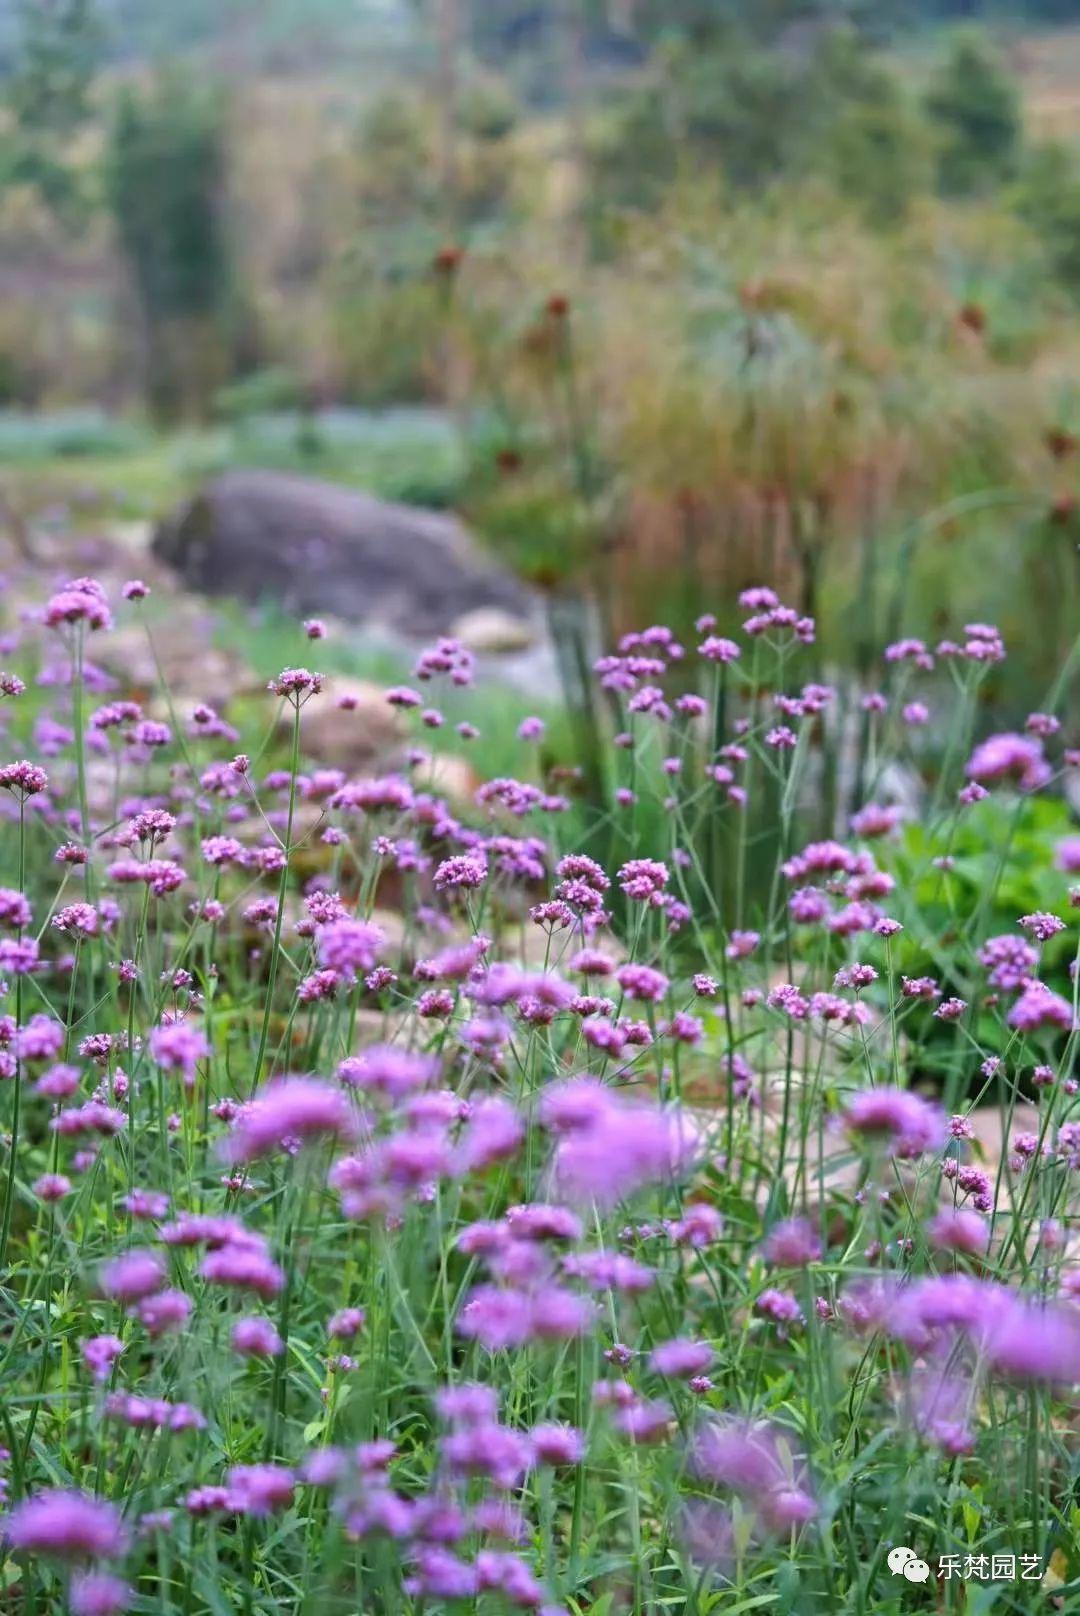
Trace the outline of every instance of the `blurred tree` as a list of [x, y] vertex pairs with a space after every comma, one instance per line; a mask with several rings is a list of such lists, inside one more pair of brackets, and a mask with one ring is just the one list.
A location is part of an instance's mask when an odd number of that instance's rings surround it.
[[52, 212], [67, 218], [78, 215], [87, 200], [82, 177], [72, 161], [71, 144], [91, 115], [90, 91], [101, 60], [105, 34], [91, 0], [20, 0], [17, 7], [18, 35], [12, 70], [4, 86], [2, 100], [9, 124], [0, 143], [0, 184], [32, 186]]
[[116, 107], [106, 161], [107, 192], [119, 244], [128, 267], [141, 320], [146, 390], [153, 407], [165, 415], [204, 410], [211, 396], [232, 371], [236, 305], [223, 203], [225, 180], [225, 108], [219, 91], [200, 88], [172, 73], [143, 94], [125, 89]]
[[388, 90], [369, 106], [358, 125], [348, 182], [354, 205], [347, 246], [331, 263], [323, 295], [334, 385], [349, 401], [372, 406], [429, 398], [442, 318], [433, 287], [432, 262], [446, 240], [440, 204], [441, 178], [435, 156], [441, 122], [429, 96]]
[[766, 183], [784, 168], [805, 131], [810, 113], [807, 76], [799, 65], [776, 53], [761, 48], [740, 48], [712, 52], [689, 52], [680, 76], [676, 96], [679, 120], [688, 139], [721, 163], [726, 176], [737, 186], [753, 186]]
[[956, 36], [949, 54], [939, 69], [926, 95], [926, 111], [938, 137], [938, 181], [945, 194], [964, 194], [978, 191], [1013, 174], [1020, 150], [1022, 127], [1018, 90], [993, 51], [979, 35], [967, 32]]
[[512, 91], [504, 80], [488, 76], [475, 79], [464, 87], [459, 102], [458, 119], [461, 129], [469, 137], [481, 143], [498, 142], [510, 135], [518, 123], [518, 107]]
[[1026, 158], [1016, 188], [1016, 209], [1037, 234], [1051, 269], [1073, 297], [1080, 299], [1080, 168], [1073, 153], [1065, 145], [1047, 143], [1034, 147]]
[[855, 204], [870, 224], [882, 226], [901, 220], [912, 200], [930, 184], [930, 150], [925, 125], [893, 74], [866, 49], [862, 39], [851, 30], [836, 31], [825, 40], [814, 70], [813, 101], [821, 128], [819, 141], [811, 141], [804, 154], [810, 171], [824, 170], [842, 196]]
[[365, 228], [403, 226], [429, 215], [437, 202], [437, 185], [433, 170], [431, 120], [425, 109], [414, 97], [388, 91], [375, 100], [362, 118], [355, 142], [359, 163], [358, 185]]
[[711, 45], [693, 49], [686, 41], [670, 43], [656, 58], [665, 68], [644, 86], [629, 91], [593, 129], [592, 151], [596, 182], [607, 200], [638, 208], [660, 205], [680, 168], [718, 169], [735, 188], [760, 187], [788, 174], [827, 176], [876, 223], [896, 218], [929, 178], [927, 144], [920, 118], [892, 74], [871, 53], [864, 38], [852, 28], [830, 28], [816, 34], [795, 51], [768, 49], [747, 33], [730, 32]]

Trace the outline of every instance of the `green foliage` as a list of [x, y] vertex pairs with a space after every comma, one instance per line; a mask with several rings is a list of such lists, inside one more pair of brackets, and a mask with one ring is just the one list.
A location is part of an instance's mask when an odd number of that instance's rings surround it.
[[1027, 220], [1039, 238], [1054, 273], [1074, 297], [1080, 296], [1080, 170], [1071, 151], [1063, 145], [1048, 143], [1033, 148], [1026, 158], [1016, 189], [1016, 207], [1021, 216]]
[[769, 43], [788, 28], [821, 20], [842, 21], [847, 17], [848, 5], [830, 0], [761, 0], [750, 8], [738, 0], [643, 0], [638, 26], [644, 38], [654, 41], [677, 39], [698, 46], [715, 42], [717, 38], [744, 31], [764, 43]]
[[477, 140], [485, 142], [499, 142], [510, 134], [518, 122], [518, 107], [511, 89], [504, 81], [488, 77], [470, 84], [460, 99], [458, 115], [462, 129]]
[[148, 318], [213, 314], [220, 306], [227, 256], [220, 216], [224, 174], [222, 105], [217, 95], [201, 93], [182, 80], [172, 76], [157, 85], [154, 95], [141, 98], [129, 90], [121, 97], [112, 134], [108, 168], [109, 194], [123, 247], [129, 259]]
[[220, 94], [174, 74], [161, 78], [147, 94], [125, 89], [116, 106], [106, 166], [107, 192], [119, 242], [129, 269], [143, 325], [149, 395], [164, 414], [202, 403], [221, 358], [232, 308], [233, 282], [223, 205], [225, 178], [225, 108]]
[[[430, 398], [435, 380], [433, 369], [444, 322], [431, 287], [414, 276], [406, 277], [371, 256], [358, 256], [339, 268], [333, 284], [328, 311], [333, 337], [335, 377], [342, 396], [350, 402], [367, 407], [422, 403]], [[433, 230], [428, 240], [417, 243], [428, 260], [438, 242]]]
[[348, 409], [308, 412], [282, 408], [237, 416], [230, 428], [189, 438], [184, 446], [183, 467], [187, 480], [197, 480], [239, 465], [294, 472], [359, 486], [387, 499], [436, 507], [449, 505], [460, 491], [465, 471], [464, 458], [459, 438], [447, 418], [435, 410], [397, 408], [374, 413]]
[[214, 415], [227, 421], [242, 421], [274, 410], [295, 409], [303, 405], [305, 389], [301, 378], [288, 367], [276, 366], [254, 371], [220, 388], [213, 398]]
[[653, 209], [659, 207], [675, 176], [678, 155], [662, 95], [653, 87], [625, 92], [594, 122], [590, 130], [587, 150], [594, 215], [603, 207], [613, 208]]
[[429, 122], [419, 101], [401, 93], [387, 93], [379, 97], [363, 116], [358, 133], [358, 150], [362, 165], [359, 200], [366, 219], [379, 227], [421, 217], [435, 198], [434, 171], [429, 159]]
[[886, 226], [903, 218], [913, 200], [923, 192], [929, 165], [923, 133], [892, 86], [879, 101], [867, 100], [842, 109], [825, 142], [823, 159], [839, 193], [856, 204], [871, 225]]
[[71, 219], [86, 206], [83, 179], [70, 160], [70, 143], [91, 116], [90, 91], [100, 60], [103, 36], [92, 0], [20, 0], [17, 11], [19, 31], [13, 69], [3, 89], [2, 100], [9, 124], [0, 143], [0, 186], [31, 186], [50, 210]]
[[665, 79], [630, 92], [615, 107], [594, 144], [594, 173], [603, 196], [621, 205], [657, 206], [688, 161], [699, 170], [719, 169], [734, 187], [760, 189], [787, 175], [828, 178], [844, 198], [855, 203], [874, 224], [894, 222], [930, 180], [927, 131], [893, 73], [876, 58], [853, 30], [830, 30], [807, 51], [789, 56], [756, 42], [752, 35], [734, 34], [702, 49], [679, 45], [668, 52]]
[[678, 118], [690, 140], [719, 160], [727, 177], [737, 186], [759, 186], [773, 178], [789, 164], [809, 110], [809, 80], [798, 68], [772, 52], [740, 49], [713, 55], [693, 54], [688, 58], [676, 99]]
[[856, 205], [872, 226], [887, 226], [903, 219], [912, 201], [927, 189], [931, 177], [927, 133], [916, 109], [894, 73], [866, 49], [860, 37], [850, 30], [829, 35], [814, 65], [812, 79], [815, 116], [821, 132], [804, 157], [808, 172], [825, 172], [841, 197]]
[[953, 196], [979, 191], [1013, 174], [1018, 159], [1022, 130], [1017, 88], [995, 55], [976, 33], [959, 34], [927, 93], [926, 110], [938, 138], [938, 176], [942, 190]]
[[12, 411], [0, 411], [0, 462], [9, 465], [21, 465], [57, 459], [86, 459], [135, 453], [145, 446], [147, 435], [132, 423], [119, 420], [96, 408], [86, 407], [43, 415]]
[[[1055, 914], [1068, 926], [1070, 914], [1058, 861], [1058, 846], [1073, 834], [1072, 816], [1063, 801], [1042, 797], [1001, 801], [992, 795], [946, 831], [940, 821], [907, 824], [891, 870], [938, 941], [931, 955], [935, 972], [941, 972], [948, 990], [976, 1002], [983, 987], [979, 970], [958, 967], [961, 944], [973, 960], [985, 939], [1015, 932], [1018, 916], [1039, 912]], [[1071, 1001], [1072, 989], [1068, 973], [1076, 952], [1067, 931], [1050, 939], [1041, 949], [1039, 979]], [[925, 1036], [918, 1064], [923, 1073], [941, 1077], [955, 1058], [955, 1030], [940, 1023]], [[1012, 1039], [989, 1010], [978, 1019], [978, 1038], [1000, 1055], [1007, 1055]], [[896, 970], [916, 975], [928, 957], [900, 938], [895, 956]], [[973, 1071], [967, 1096], [974, 1099], [982, 1087], [982, 1077]]]

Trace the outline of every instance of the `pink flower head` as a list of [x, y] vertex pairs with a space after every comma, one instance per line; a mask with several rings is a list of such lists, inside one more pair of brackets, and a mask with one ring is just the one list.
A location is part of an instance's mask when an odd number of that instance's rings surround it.
[[58, 1202], [71, 1192], [71, 1181], [63, 1174], [50, 1172], [42, 1175], [33, 1182], [32, 1189], [34, 1194], [46, 1204]]
[[284, 1283], [284, 1274], [262, 1248], [229, 1243], [207, 1253], [198, 1270], [207, 1282], [225, 1285], [237, 1289], [249, 1289], [268, 1300], [279, 1293]]
[[698, 653], [703, 659], [723, 664], [729, 664], [739, 659], [741, 652], [739, 647], [734, 641], [723, 637], [708, 635], [698, 647]]
[[482, 886], [488, 877], [488, 862], [482, 851], [475, 849], [468, 853], [452, 856], [442, 861], [436, 868], [433, 880], [438, 891], [471, 890]]
[[16, 929], [31, 925], [32, 913], [29, 901], [23, 893], [14, 889], [2, 888], [0, 892], [0, 924]]
[[333, 971], [345, 982], [353, 982], [358, 975], [370, 971], [375, 965], [378, 953], [384, 942], [384, 935], [377, 925], [348, 916], [342, 916], [328, 922], [319, 928], [317, 940], [318, 957], [321, 965]]
[[36, 1494], [16, 1507], [7, 1518], [4, 1529], [7, 1540], [14, 1549], [37, 1555], [80, 1560], [112, 1557], [121, 1554], [126, 1547], [127, 1535], [118, 1511], [111, 1504], [74, 1490], [49, 1489]]
[[792, 1218], [776, 1223], [765, 1239], [762, 1252], [769, 1263], [784, 1267], [803, 1267], [819, 1259], [821, 1255], [821, 1242], [812, 1224], [806, 1218]]
[[992, 736], [975, 748], [967, 765], [968, 779], [984, 784], [1000, 781], [1011, 781], [1024, 791], [1033, 791], [1045, 784], [1052, 773], [1044, 757], [1041, 741], [1020, 734], [1004, 732]]
[[568, 1466], [578, 1464], [584, 1455], [585, 1446], [583, 1434], [572, 1426], [554, 1424], [543, 1424], [533, 1428], [528, 1436], [537, 1463], [555, 1466]]
[[648, 1183], [664, 1180], [677, 1171], [691, 1153], [691, 1134], [677, 1113], [641, 1102], [629, 1102], [583, 1079], [550, 1086], [543, 1099], [543, 1120], [561, 1136], [555, 1151], [554, 1178], [561, 1192], [573, 1201], [595, 1201], [600, 1205], [614, 1205]]
[[46, 790], [49, 783], [48, 776], [44, 769], [26, 760], [0, 766], [0, 789], [7, 789], [23, 801]]
[[140, 1301], [132, 1311], [151, 1337], [155, 1338], [181, 1330], [190, 1316], [193, 1305], [190, 1298], [182, 1291], [174, 1289], [166, 1289], [155, 1295], [147, 1297]]
[[231, 1340], [234, 1350], [241, 1355], [259, 1357], [279, 1357], [284, 1350], [284, 1345], [273, 1323], [264, 1317], [248, 1317], [238, 1320], [232, 1329]]
[[1070, 1031], [1073, 1026], [1073, 1009], [1070, 1003], [1038, 981], [1032, 981], [1019, 996], [1009, 1012], [1007, 1019], [1008, 1025], [1024, 1033], [1048, 1029]]
[[159, 1291], [165, 1283], [166, 1269], [163, 1260], [157, 1253], [145, 1248], [135, 1248], [103, 1265], [99, 1283], [104, 1294], [125, 1303], [136, 1302]]
[[354, 1119], [347, 1099], [340, 1089], [323, 1080], [305, 1077], [284, 1077], [272, 1080], [239, 1114], [226, 1148], [229, 1160], [243, 1162], [280, 1151], [288, 1142], [308, 1142], [319, 1139], [350, 1139], [355, 1133]]
[[118, 1616], [129, 1608], [134, 1596], [134, 1590], [123, 1579], [109, 1572], [94, 1570], [79, 1573], [72, 1579], [70, 1599], [71, 1616]]
[[792, 1293], [771, 1286], [761, 1293], [754, 1303], [754, 1311], [784, 1328], [803, 1322], [803, 1314], [796, 1298]]
[[852, 832], [858, 837], [868, 840], [888, 835], [897, 827], [903, 816], [903, 810], [898, 807], [885, 807], [874, 804], [868, 804], [851, 817], [850, 823]]
[[194, 1085], [197, 1063], [209, 1056], [210, 1050], [206, 1038], [201, 1029], [186, 1022], [178, 1021], [156, 1026], [150, 1034], [150, 1050], [152, 1058], [162, 1070], [179, 1072], [188, 1087]]
[[320, 693], [324, 686], [324, 676], [318, 673], [313, 673], [303, 668], [289, 668], [284, 670], [274, 679], [269, 682], [268, 688], [272, 693], [288, 699], [296, 704], [301, 705], [312, 696]]
[[347, 1307], [334, 1314], [329, 1321], [327, 1328], [329, 1337], [342, 1340], [350, 1340], [358, 1334], [365, 1322], [365, 1314], [363, 1309], [356, 1307]]
[[669, 985], [667, 977], [661, 972], [645, 965], [631, 962], [619, 967], [615, 974], [617, 982], [627, 998], [651, 1002], [656, 1002], [662, 999], [666, 993]]
[[976, 1321], [976, 1332], [991, 1371], [1010, 1379], [1073, 1386], [1080, 1383], [1080, 1318], [1073, 1308], [1051, 1305], [1043, 1306], [1008, 1294], [1004, 1300]]
[[123, 1342], [116, 1335], [102, 1335], [84, 1340], [81, 1344], [82, 1356], [95, 1381], [99, 1383], [105, 1382], [109, 1377], [112, 1365], [123, 1351]]
[[47, 627], [58, 627], [83, 622], [91, 630], [108, 629], [113, 625], [104, 590], [95, 579], [79, 578], [70, 581], [50, 598], [44, 610], [43, 621]]
[[99, 915], [91, 904], [80, 902], [64, 907], [53, 916], [52, 925], [59, 931], [78, 939], [90, 938], [98, 934], [99, 928]]
[[1037, 911], [1020, 917], [1019, 926], [1040, 942], [1045, 942], [1058, 933], [1066, 929], [1064, 922], [1054, 915], [1043, 911]]
[[681, 1339], [673, 1339], [656, 1346], [649, 1357], [650, 1367], [659, 1374], [671, 1378], [687, 1379], [700, 1374], [711, 1365], [715, 1356], [713, 1349], [708, 1344]]
[[619, 885], [629, 898], [657, 907], [663, 903], [665, 889], [670, 878], [670, 873], [666, 865], [658, 861], [644, 858], [627, 861], [618, 872]]
[[931, 1220], [927, 1228], [927, 1237], [931, 1246], [938, 1250], [961, 1252], [978, 1256], [984, 1255], [988, 1247], [990, 1231], [987, 1222], [976, 1212], [964, 1209], [943, 1208]]
[[806, 1482], [804, 1461], [793, 1450], [789, 1435], [777, 1426], [726, 1420], [707, 1425], [696, 1437], [691, 1452], [691, 1464], [695, 1473], [710, 1484], [735, 1491], [757, 1511], [762, 1524], [772, 1531], [787, 1532], [813, 1518], [817, 1509]]
[[1010, 932], [988, 938], [977, 956], [981, 964], [987, 969], [990, 983], [993, 987], [1006, 991], [1015, 991], [1024, 987], [1038, 967], [1039, 956], [1037, 950], [1023, 939]]
[[849, 1099], [846, 1110], [847, 1127], [854, 1133], [884, 1140], [896, 1156], [910, 1157], [935, 1148], [943, 1142], [945, 1131], [944, 1117], [935, 1106], [911, 1092], [886, 1087], [857, 1092]]
[[349, 1087], [384, 1096], [393, 1101], [398, 1101], [433, 1084], [439, 1072], [439, 1061], [435, 1058], [389, 1045], [374, 1045], [364, 1050], [361, 1055], [348, 1057], [339, 1064], [336, 1075], [339, 1081]]
[[295, 1477], [292, 1471], [283, 1466], [269, 1463], [235, 1466], [228, 1472], [231, 1507], [240, 1513], [261, 1517], [286, 1508], [292, 1501], [295, 1490]]
[[65, 1039], [65, 1030], [62, 1024], [44, 1013], [35, 1013], [29, 1022], [18, 1031], [16, 1045], [21, 1059], [25, 1061], [41, 1061], [53, 1059], [62, 1050]]

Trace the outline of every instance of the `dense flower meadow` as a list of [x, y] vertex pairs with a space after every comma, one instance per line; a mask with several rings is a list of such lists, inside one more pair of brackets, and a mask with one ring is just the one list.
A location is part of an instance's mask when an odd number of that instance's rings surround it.
[[[842, 836], [807, 835], [835, 690], [812, 682], [814, 627], [762, 588], [747, 592], [737, 641], [703, 618], [693, 647], [658, 627], [628, 637], [594, 670], [608, 735], [602, 812], [547, 762], [543, 722], [521, 723], [519, 777], [490, 779], [453, 802], [421, 787], [420, 766], [441, 743], [483, 759], [484, 735], [443, 715], [474, 678], [469, 653], [442, 640], [386, 698], [414, 731], [395, 771], [362, 779], [305, 763], [305, 713], [339, 698], [317, 671], [285, 668], [241, 732], [228, 713], [116, 688], [94, 659], [116, 616], [138, 621], [147, 589], [133, 579], [115, 602], [86, 577], [65, 583], [7, 643], [2, 703], [0, 953], [0, 1609], [42, 1613], [681, 1612], [1066, 1609], [1080, 1580], [1075, 1413], [1080, 1374], [1080, 1258], [1072, 1231], [1080, 1154], [1075, 957], [1080, 847], [1061, 797], [1074, 754], [1059, 719], [1070, 677], [1013, 733], [978, 731], [979, 690], [1006, 650], [992, 626], [971, 624], [957, 643], [895, 642], [859, 703], [859, 803]], [[905, 814], [885, 788], [899, 761], [923, 779], [920, 810]], [[897, 1545], [928, 1563], [928, 1579], [895, 1573]]]

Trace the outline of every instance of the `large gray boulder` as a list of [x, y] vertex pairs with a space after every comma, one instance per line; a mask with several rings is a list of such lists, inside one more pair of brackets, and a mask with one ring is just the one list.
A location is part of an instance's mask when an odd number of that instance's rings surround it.
[[462, 618], [482, 610], [503, 615], [535, 630], [540, 615], [537, 601], [525, 585], [483, 553], [457, 518], [437, 512], [384, 502], [365, 493], [307, 478], [265, 471], [233, 471], [208, 482], [197, 495], [159, 526], [152, 545], [156, 555], [175, 569], [189, 587], [204, 594], [229, 594], [254, 603], [273, 601], [295, 616], [330, 615], [351, 624], [368, 624], [411, 639], [451, 632]]

